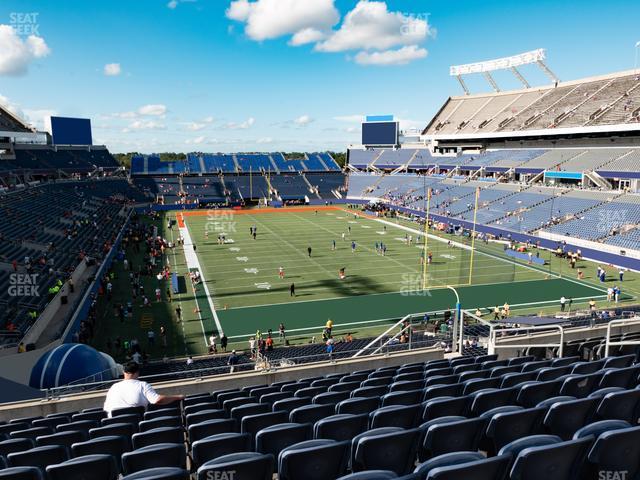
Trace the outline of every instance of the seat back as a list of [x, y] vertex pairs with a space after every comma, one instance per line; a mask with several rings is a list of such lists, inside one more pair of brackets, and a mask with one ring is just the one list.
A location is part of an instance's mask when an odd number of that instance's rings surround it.
[[[592, 438], [587, 437], [582, 439], [566, 441], [550, 445], [527, 448], [523, 450], [518, 454], [511, 471], [511, 480], [570, 479], [577, 477], [585, 457], [592, 442]], [[549, 472], [554, 472], [551, 477]]]

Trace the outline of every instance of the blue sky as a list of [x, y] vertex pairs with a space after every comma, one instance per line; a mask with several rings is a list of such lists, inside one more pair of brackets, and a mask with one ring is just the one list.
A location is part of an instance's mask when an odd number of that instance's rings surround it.
[[[112, 151], [201, 151], [342, 150], [359, 139], [358, 119], [364, 114], [395, 114], [406, 127], [423, 127], [449, 95], [460, 94], [459, 84], [447, 74], [450, 65], [495, 58], [546, 47], [549, 66], [563, 81], [629, 69], [634, 67], [635, 42], [640, 41], [640, 3], [614, 0], [605, 3], [593, 1], [451, 1], [389, 0], [383, 1], [309, 0], [73, 0], [55, 1], [3, 0], [0, 6], [0, 101], [42, 128], [42, 117], [52, 114], [92, 118], [95, 142], [105, 143]], [[547, 80], [531, 65], [522, 70], [537, 85]], [[482, 78], [467, 80], [473, 92], [489, 90]], [[508, 75], [495, 76], [504, 89], [518, 87]]]

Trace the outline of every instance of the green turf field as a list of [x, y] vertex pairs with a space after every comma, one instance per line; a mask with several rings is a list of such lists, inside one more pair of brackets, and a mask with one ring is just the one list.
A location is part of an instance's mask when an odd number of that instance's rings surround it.
[[[377, 335], [393, 321], [409, 313], [444, 310], [455, 306], [455, 294], [445, 286], [454, 284], [460, 296], [463, 308], [491, 307], [508, 302], [515, 313], [557, 312], [559, 296], [573, 297], [575, 307], [584, 307], [589, 298], [596, 298], [599, 307], [604, 306], [604, 286], [595, 280], [595, 264], [583, 260], [578, 265], [586, 274], [585, 281], [578, 281], [565, 262], [543, 251], [549, 265], [533, 266], [504, 257], [500, 244], [476, 243], [473, 273], [470, 269], [471, 251], [458, 246], [448, 247], [447, 239], [469, 246], [469, 239], [433, 232], [426, 245], [434, 260], [427, 270], [427, 290], [422, 290], [423, 270], [420, 260], [422, 245], [416, 246], [419, 225], [394, 218], [383, 223], [375, 219], [356, 216], [352, 210], [310, 210], [247, 211], [237, 214], [200, 212], [184, 217], [186, 229], [197, 249], [177, 247], [167, 257], [173, 270], [186, 280], [187, 290], [167, 300], [167, 283], [148, 276], [143, 281], [146, 292], [153, 292], [158, 285], [163, 291], [162, 301], [145, 308], [134, 302], [133, 317], [121, 323], [114, 319], [113, 305], [131, 300], [131, 289], [121, 263], [114, 264], [114, 297], [111, 303], [99, 298], [99, 318], [94, 343], [97, 348], [106, 351], [107, 340], [138, 338], [144, 344], [148, 329], [158, 333], [161, 325], [167, 329], [168, 347], [162, 348], [158, 338], [155, 345], [144, 345], [152, 359], [206, 353], [208, 335], [222, 329], [229, 337], [234, 347], [246, 348], [246, 338], [257, 330], [277, 329], [279, 323], [284, 322], [292, 343], [307, 342], [313, 336], [319, 337], [325, 322], [331, 317], [338, 333], [352, 332], [356, 337]], [[624, 305], [640, 294], [640, 277], [630, 271], [623, 284]], [[180, 233], [177, 228], [167, 230], [167, 218], [177, 218], [174, 211], [155, 221], [166, 239], [174, 242]], [[199, 267], [206, 282], [192, 290], [187, 273]], [[232, 244], [218, 245], [217, 236], [221, 224]], [[141, 255], [128, 250], [127, 257], [134, 266], [143, 259]], [[375, 253], [375, 243], [383, 241], [387, 246], [386, 256]], [[289, 295], [290, 283], [296, 283], [296, 298]], [[249, 228], [257, 226], [257, 240], [250, 237]], [[183, 322], [177, 322], [175, 310], [180, 305]], [[285, 280], [279, 280], [278, 269], [281, 265], [285, 270]], [[345, 267], [345, 280], [338, 279], [338, 270]], [[413, 236], [413, 245], [406, 245], [405, 234]], [[356, 252], [351, 252], [351, 241], [356, 241]], [[616, 268], [610, 268], [609, 278], [613, 277]], [[205, 229], [209, 229], [209, 238], [205, 240]], [[311, 245], [312, 257], [306, 252]], [[333, 239], [337, 250], [332, 250]]]
[[[465, 308], [490, 307], [508, 302], [512, 305], [543, 305], [558, 302], [560, 296], [582, 299], [603, 296], [602, 290], [580, 282], [556, 278], [543, 269], [518, 264], [494, 254], [474, 253], [474, 271], [470, 269], [472, 251], [430, 238], [426, 247], [433, 255], [433, 263], [427, 266], [427, 291], [422, 290], [423, 268], [420, 260], [424, 245], [424, 236], [418, 244], [418, 233], [405, 230], [393, 223], [359, 216], [344, 210], [316, 211], [312, 208], [305, 211], [288, 211], [244, 213], [225, 218], [228, 244], [217, 244], [217, 232], [205, 239], [205, 231], [213, 229], [211, 216], [187, 216], [185, 221], [193, 242], [197, 244], [197, 255], [221, 327], [230, 338], [248, 336], [257, 330], [276, 329], [282, 321], [290, 332], [317, 332], [330, 317], [336, 325], [360, 325], [393, 321], [409, 313], [436, 311], [455, 307], [455, 294], [445, 286], [452, 285], [457, 287]], [[384, 242], [388, 247], [384, 256], [376, 252], [376, 242]], [[258, 234], [255, 241], [250, 234], [250, 226], [256, 226]], [[342, 281], [338, 275], [339, 268], [345, 268], [346, 278]], [[215, 322], [207, 322], [204, 330], [215, 329]], [[284, 267], [285, 279], [279, 279], [278, 268]], [[290, 296], [290, 284], [295, 283], [296, 296]], [[405, 235], [411, 235], [413, 242], [409, 246]], [[354, 252], [351, 241], [357, 244]], [[335, 239], [336, 249], [331, 248]]]

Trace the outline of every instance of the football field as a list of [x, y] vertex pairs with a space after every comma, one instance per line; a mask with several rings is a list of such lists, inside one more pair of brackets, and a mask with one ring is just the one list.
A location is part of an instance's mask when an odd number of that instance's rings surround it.
[[[426, 242], [426, 251], [431, 253], [433, 261], [425, 266], [422, 260], [426, 241], [418, 225], [408, 226], [393, 220], [364, 216], [351, 210], [330, 206], [277, 209], [191, 211], [177, 214], [178, 223], [186, 238], [185, 252], [187, 269], [201, 272], [205, 284], [196, 289], [201, 327], [200, 338], [220, 329], [232, 340], [244, 339], [258, 331], [276, 330], [281, 321], [288, 331], [317, 336], [329, 318], [342, 330], [392, 322], [410, 313], [435, 312], [455, 307], [456, 295], [448, 286], [456, 287], [463, 309], [490, 308], [508, 302], [513, 308], [557, 305], [562, 295], [577, 302], [604, 298], [603, 289], [570, 278], [560, 278], [545, 267], [530, 265], [478, 247], [473, 251], [462, 242], [444, 240], [431, 234]], [[279, 268], [284, 270], [284, 279], [279, 276]], [[290, 292], [292, 283], [295, 287], [295, 297]], [[342, 268], [345, 274], [344, 280], [338, 274]], [[224, 234], [224, 244], [217, 238]], [[250, 232], [256, 228], [255, 240]], [[384, 255], [380, 248], [381, 242], [385, 247]]]

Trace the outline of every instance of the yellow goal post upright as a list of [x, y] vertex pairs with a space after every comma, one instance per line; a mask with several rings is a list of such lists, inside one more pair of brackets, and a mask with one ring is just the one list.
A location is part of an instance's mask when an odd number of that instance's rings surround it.
[[426, 189], [426, 207], [425, 211], [424, 234], [424, 247], [422, 255], [423, 276], [422, 289], [427, 291], [428, 285], [428, 258], [429, 250], [428, 252], [429, 222], [429, 217], [430, 205], [432, 193], [431, 188]]
[[475, 247], [476, 235], [477, 215], [478, 207], [480, 192], [480, 187], [477, 187], [475, 193], [475, 200], [473, 220], [473, 227], [471, 235], [471, 243], [470, 264], [469, 277], [468, 281], [468, 285], [472, 285], [472, 281], [474, 262]]

